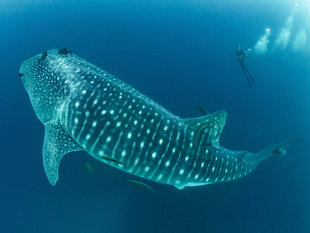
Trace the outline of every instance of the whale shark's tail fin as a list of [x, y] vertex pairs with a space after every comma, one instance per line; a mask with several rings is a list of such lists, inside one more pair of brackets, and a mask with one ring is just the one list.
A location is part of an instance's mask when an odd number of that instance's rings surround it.
[[268, 158], [274, 155], [280, 154], [281, 155], [285, 155], [287, 147], [294, 145], [301, 142], [303, 140], [301, 139], [296, 139], [288, 141], [287, 141], [280, 143], [274, 145], [266, 148], [257, 153], [256, 152], [255, 158], [257, 161], [259, 163]]

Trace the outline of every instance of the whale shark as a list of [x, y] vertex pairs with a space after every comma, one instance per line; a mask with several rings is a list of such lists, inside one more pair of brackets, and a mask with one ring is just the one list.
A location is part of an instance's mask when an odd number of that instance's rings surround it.
[[70, 152], [82, 150], [99, 160], [121, 170], [145, 179], [174, 186], [180, 189], [189, 186], [196, 186], [231, 181], [244, 177], [253, 171], [263, 161], [275, 154], [285, 154], [287, 147], [301, 141], [297, 139], [283, 142], [264, 149], [257, 153], [229, 150], [219, 145], [220, 136], [225, 124], [227, 113], [223, 110], [208, 114], [202, 117], [186, 119], [176, 116], [151, 99], [124, 82], [73, 53], [63, 54], [57, 49], [52, 49], [23, 61], [19, 71], [19, 75], [28, 94], [33, 108], [38, 118], [45, 125], [45, 133], [43, 145], [43, 165], [50, 184], [55, 185], [59, 176], [59, 164], [64, 155]]

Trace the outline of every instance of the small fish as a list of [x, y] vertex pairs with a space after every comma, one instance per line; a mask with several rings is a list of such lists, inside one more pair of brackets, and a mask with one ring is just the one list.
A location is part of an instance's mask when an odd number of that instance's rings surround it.
[[41, 58], [37, 61], [41, 62], [45, 60], [48, 54], [47, 55], [47, 51], [45, 51], [43, 52]]
[[302, 139], [297, 139], [287, 142], [281, 144], [283, 145], [279, 145], [279, 144], [272, 146], [275, 148], [271, 151], [272, 153], [273, 154], [279, 154], [283, 156], [287, 155], [286, 154], [286, 150], [288, 146], [293, 145], [297, 143], [299, 143], [303, 141]]
[[72, 57], [72, 51], [74, 50], [69, 50], [66, 48], [62, 48], [58, 50], [58, 53], [63, 55], [67, 56], [67, 54], [70, 54]]
[[93, 168], [90, 163], [86, 162], [88, 163], [85, 163], [85, 166], [88, 172], [89, 173], [93, 175], [97, 175], [96, 176], [98, 175]]
[[286, 150], [282, 148], [278, 148], [272, 151], [273, 154], [279, 154], [283, 156], [287, 155], [286, 154]]
[[203, 115], [205, 115], [209, 114], [209, 112], [205, 106], [203, 105], [198, 105], [197, 108]]
[[150, 191], [154, 193], [157, 193], [157, 191], [156, 191], [150, 186], [141, 181], [137, 180], [128, 180], [128, 183], [136, 186], [139, 187], [143, 188]]
[[102, 156], [103, 159], [109, 161], [119, 164], [123, 166], [123, 163], [110, 157], [104, 156]]

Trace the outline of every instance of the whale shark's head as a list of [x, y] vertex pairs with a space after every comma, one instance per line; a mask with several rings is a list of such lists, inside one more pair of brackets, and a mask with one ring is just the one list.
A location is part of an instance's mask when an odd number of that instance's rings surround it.
[[66, 94], [66, 85], [68, 81], [66, 81], [67, 76], [63, 74], [63, 69], [60, 68], [66, 67], [69, 59], [65, 56], [58, 53], [58, 50], [54, 49], [40, 54], [30, 58], [23, 62], [21, 66], [19, 71], [19, 75], [23, 82], [25, 88], [29, 96], [34, 109], [39, 119], [44, 123], [52, 119], [54, 111], [57, 106], [58, 101], [63, 98]]

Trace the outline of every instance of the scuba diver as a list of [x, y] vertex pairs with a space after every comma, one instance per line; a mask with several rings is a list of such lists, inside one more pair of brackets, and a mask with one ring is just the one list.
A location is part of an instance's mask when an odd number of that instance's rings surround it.
[[246, 62], [247, 52], [245, 52], [239, 45], [238, 47], [235, 51], [235, 54], [238, 61], [246, 77], [247, 83], [248, 81], [248, 86], [251, 87], [255, 82], [254, 78], [253, 77], [246, 66]]

